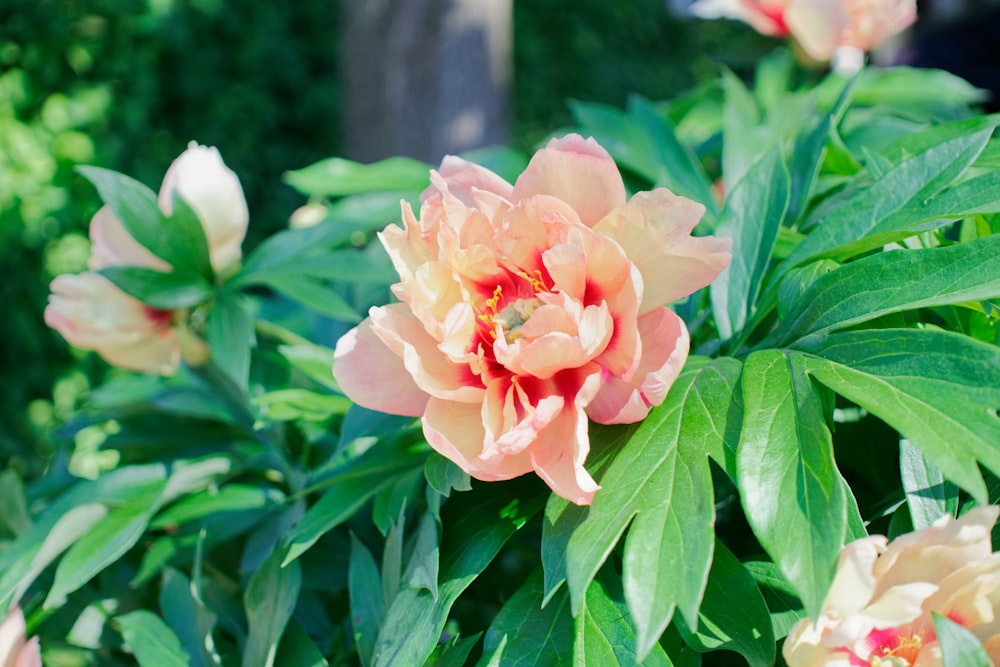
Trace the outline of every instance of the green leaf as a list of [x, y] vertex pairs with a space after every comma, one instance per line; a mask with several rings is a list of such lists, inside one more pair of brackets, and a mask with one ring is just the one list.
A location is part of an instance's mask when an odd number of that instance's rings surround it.
[[420, 665], [431, 654], [446, 624], [451, 607], [460, 595], [493, 559], [510, 536], [541, 508], [548, 493], [537, 480], [529, 477], [506, 482], [475, 486], [463, 499], [463, 503], [446, 503], [442, 509], [443, 536], [440, 549], [440, 574], [437, 600], [424, 589], [406, 588], [400, 590], [387, 611], [386, 619], [376, 645], [374, 661], [375, 666]]
[[728, 470], [741, 419], [739, 399], [734, 393], [741, 366], [734, 358], [705, 362], [704, 358], [691, 358], [662, 405], [654, 409], [620, 450], [601, 479], [602, 489], [595, 497], [586, 519], [574, 530], [566, 548], [566, 573], [574, 609], [579, 610], [589, 584], [631, 521], [632, 525], [624, 549], [624, 591], [638, 635], [638, 656], [644, 658], [668, 624], [676, 606], [689, 619], [695, 618], [710, 566], [714, 541], [714, 502], [708, 456]]
[[101, 197], [132, 237], [141, 245], [168, 263], [187, 280], [198, 278], [211, 282], [213, 275], [208, 258], [208, 247], [203, 226], [188, 205], [182, 204], [169, 219], [160, 211], [156, 195], [144, 185], [125, 175], [106, 169], [90, 166], [79, 166], [78, 170], [96, 187]]
[[187, 275], [177, 271], [165, 272], [142, 267], [121, 266], [103, 268], [98, 272], [123, 291], [153, 308], [169, 310], [193, 307], [206, 301], [212, 297], [213, 289], [210, 283], [200, 277]]
[[249, 312], [249, 304], [245, 297], [234, 291], [224, 288], [217, 295], [208, 316], [208, 340], [212, 360], [237, 386], [244, 390], [247, 386], [250, 366], [251, 350], [256, 344], [252, 317]]
[[284, 495], [272, 488], [234, 483], [228, 483], [216, 488], [212, 488], [187, 495], [159, 513], [150, 524], [151, 529], [173, 531], [178, 527], [212, 514], [257, 509], [282, 503], [284, 499]]
[[390, 448], [376, 445], [360, 458], [323, 480], [328, 489], [284, 539], [289, 548], [285, 564], [296, 559], [307, 550], [324, 534], [348, 519], [378, 491], [393, 481], [396, 476], [423, 464], [427, 455], [426, 450], [407, 448]]
[[935, 632], [941, 649], [943, 664], [949, 667], [988, 667], [992, 664], [981, 641], [970, 631], [957, 623], [935, 612], [931, 612]]
[[303, 343], [295, 345], [280, 345], [278, 349], [279, 353], [288, 360], [291, 366], [305, 375], [312, 380], [334, 391], [340, 392], [340, 388], [332, 374], [333, 357], [334, 351], [329, 348], [309, 343]]
[[287, 273], [269, 273], [260, 282], [274, 289], [285, 296], [319, 313], [341, 321], [355, 323], [360, 322], [362, 318], [340, 293], [331, 287], [302, 275]]
[[176, 632], [179, 640], [190, 657], [190, 667], [211, 667], [221, 665], [221, 659], [215, 649], [212, 634], [216, 621], [216, 616], [197, 596], [191, 580], [178, 570], [169, 567], [164, 570], [160, 595], [160, 607], [164, 617], [170, 628]]
[[278, 389], [254, 397], [252, 403], [260, 408], [262, 416], [272, 421], [286, 421], [295, 420], [322, 421], [328, 419], [333, 415], [341, 415], [347, 412], [352, 404], [345, 396], [324, 394], [303, 389]]
[[956, 516], [958, 509], [958, 488], [944, 479], [943, 473], [907, 440], [903, 439], [900, 443], [900, 472], [913, 529], [917, 530], [928, 527], [944, 515]]
[[150, 611], [138, 610], [115, 618], [124, 640], [128, 644], [141, 667], [188, 667], [190, 663], [190, 655], [185, 651], [176, 635], [160, 618]]
[[301, 169], [285, 172], [284, 181], [303, 194], [315, 197], [337, 197], [361, 193], [385, 191], [410, 190], [421, 191], [429, 185], [429, 165], [409, 158], [393, 157], [370, 164], [364, 164], [340, 158], [328, 158]]
[[137, 484], [129, 488], [128, 493], [117, 496], [114, 503], [109, 505], [107, 514], [69, 548], [56, 569], [55, 578], [44, 604], [47, 609], [61, 605], [65, 596], [77, 590], [109, 565], [117, 560], [140, 539], [153, 515], [158, 508], [166, 482], [165, 472], [161, 467], [161, 474], [142, 484]]
[[328, 667], [329, 663], [323, 656], [309, 635], [294, 617], [288, 624], [280, 642], [275, 663], [281, 667]]
[[432, 512], [428, 509], [421, 517], [417, 525], [415, 534], [412, 538], [412, 551], [403, 576], [403, 582], [409, 587], [422, 589], [428, 591], [435, 599], [438, 594], [439, 550], [438, 525]]
[[430, 667], [464, 667], [472, 650], [478, 643], [482, 633], [480, 632], [470, 636], [461, 638], [457, 635], [449, 642], [440, 644], [435, 650], [426, 664]]
[[775, 638], [772, 631], [771, 618], [763, 597], [754, 580], [744, 566], [722, 543], [717, 541], [713, 560], [703, 601], [698, 613], [698, 626], [689, 629], [684, 623], [678, 624], [686, 643], [700, 651], [729, 650], [737, 652], [744, 657], [751, 667], [769, 667], [775, 663]]
[[508, 600], [494, 618], [484, 637], [483, 655], [478, 664], [482, 666], [493, 663], [514, 667], [533, 667], [537, 665], [548, 665], [552, 666], [582, 664], [573, 661], [574, 625], [570, 612], [568, 596], [564, 593], [557, 595], [542, 609], [543, 587], [543, 577], [540, 569], [535, 569], [526, 581]]
[[279, 642], [297, 602], [301, 585], [301, 567], [298, 561], [292, 561], [282, 567], [283, 553], [277, 548], [259, 567], [250, 580], [244, 595], [248, 624], [247, 642], [244, 648], [242, 662], [243, 667], [273, 667]]
[[959, 334], [930, 330], [889, 330], [839, 332], [813, 342], [803, 342], [801, 348], [815, 356], [804, 357], [808, 372], [821, 383], [876, 415], [901, 433], [952, 481], [970, 493], [981, 505], [987, 502], [986, 489], [976, 463], [977, 459], [995, 473], [1000, 472], [1000, 452], [995, 445], [1000, 439], [1000, 422], [995, 411], [1000, 404], [1000, 349]]
[[855, 190], [849, 190], [840, 198], [831, 200], [822, 220], [790, 254], [782, 266], [786, 270], [813, 258], [850, 256], [887, 243], [885, 233], [915, 228], [918, 223], [928, 218], [914, 212], [941, 190], [960, 176], [972, 163], [988, 141], [993, 129], [992, 124], [977, 131], [940, 143], [904, 160], [869, 186]]
[[761, 125], [761, 112], [754, 97], [739, 78], [729, 70], [723, 70], [722, 81], [725, 99], [723, 110], [722, 174], [724, 191], [729, 196], [751, 167], [772, 145], [773, 139], [766, 128]]
[[452, 490], [459, 491], [467, 491], [471, 489], [471, 483], [470, 476], [449, 459], [435, 453], [430, 456], [427, 460], [424, 471], [428, 484], [443, 497], [449, 497]]
[[760, 347], [777, 347], [803, 337], [846, 327], [900, 311], [1000, 297], [1000, 236], [990, 236], [960, 244], [930, 249], [888, 251], [858, 260], [819, 276], [797, 299], [787, 311], [776, 332], [762, 343]]
[[361, 663], [365, 665], [371, 664], [376, 639], [382, 624], [384, 613], [381, 578], [377, 564], [368, 549], [352, 534], [349, 566], [348, 585], [351, 611], [350, 615], [353, 635]]
[[753, 312], [763, 277], [768, 267], [779, 229], [786, 213], [789, 202], [789, 175], [779, 148], [775, 147], [754, 164], [727, 198], [717, 231], [718, 235], [733, 238], [733, 258], [730, 264], [710, 286], [714, 317], [722, 338], [727, 339], [743, 329]]
[[0, 472], [0, 525], [15, 536], [21, 535], [31, 527], [32, 522], [28, 511], [23, 482], [16, 472], [9, 469]]
[[575, 621], [575, 637], [573, 651], [575, 665], [644, 665], [648, 667], [669, 667], [673, 664], [659, 644], [654, 644], [646, 660], [639, 661], [635, 651], [636, 638], [630, 624], [625, 621], [628, 613], [619, 578], [604, 567], [589, 587]]
[[796, 622], [805, 617], [801, 602], [798, 598], [796, 592], [782, 575], [776, 564], [765, 561], [752, 561], [741, 564], [756, 582], [764, 598], [771, 616], [771, 622], [773, 635], [776, 640], [785, 637]]
[[798, 593], [810, 615], [815, 618], [832, 580], [839, 551], [844, 542], [847, 528], [847, 501], [833, 455], [832, 441], [818, 393], [811, 383], [799, 355], [777, 350], [753, 352], [745, 362], [742, 380], [745, 416], [737, 458], [737, 481], [745, 513], [756, 537]]

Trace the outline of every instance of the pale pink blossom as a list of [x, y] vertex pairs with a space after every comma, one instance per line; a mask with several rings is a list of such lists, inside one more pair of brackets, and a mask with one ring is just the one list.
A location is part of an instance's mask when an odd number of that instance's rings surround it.
[[926, 667], [943, 665], [931, 614], [935, 612], [967, 628], [982, 642], [994, 666], [1000, 663], [1000, 553], [992, 553], [991, 529], [997, 518], [999, 508], [991, 506], [973, 509], [957, 520], [947, 516], [922, 530], [900, 536], [890, 543], [882, 536], [872, 536], [852, 542], [843, 548], [833, 583], [817, 620], [803, 619], [792, 628], [782, 650], [789, 667], [843, 666]]
[[691, 8], [694, 13], [707, 18], [727, 17], [745, 21], [763, 34], [794, 37], [807, 55], [816, 60], [829, 60], [838, 48], [847, 47], [865, 52], [912, 24], [916, 18], [916, 0], [697, 0]]
[[705, 207], [661, 188], [628, 199], [620, 173], [608, 153], [593, 140], [570, 134], [539, 150], [513, 186], [487, 169], [451, 156], [445, 158], [422, 197], [419, 217], [404, 203], [402, 228], [390, 224], [379, 236], [401, 278], [392, 290], [401, 302], [370, 310], [369, 318], [338, 341], [333, 371], [344, 392], [358, 404], [385, 412], [422, 417], [424, 433], [431, 446], [479, 480], [504, 480], [534, 471], [558, 494], [578, 504], [589, 504], [598, 487], [583, 466], [589, 450], [588, 418], [601, 423], [632, 423], [645, 417], [651, 406], [661, 403], [686, 360], [690, 340], [683, 322], [665, 305], [707, 285], [729, 264], [730, 239], [690, 236]]
[[[95, 351], [109, 363], [126, 369], [170, 375], [176, 370], [182, 357], [194, 364], [204, 361], [208, 353], [205, 343], [180, 324], [183, 316], [173, 311], [154, 308], [127, 294], [97, 272], [108, 267], [137, 267], [169, 272], [170, 265], [134, 239], [108, 206], [103, 206], [92, 218], [89, 231], [91, 242], [90, 271], [77, 275], [59, 275], [52, 283], [45, 321], [77, 348]], [[237, 176], [226, 167], [216, 149], [192, 143], [172, 164], [166, 174], [160, 191], [159, 204], [164, 213], [171, 214], [175, 192], [192, 208], [205, 229], [212, 267], [220, 271], [239, 259], [248, 219], [247, 206]]]
[[0, 667], [42, 667], [38, 637], [26, 641], [25, 634], [26, 629], [24, 617], [20, 608], [14, 608], [0, 625]]

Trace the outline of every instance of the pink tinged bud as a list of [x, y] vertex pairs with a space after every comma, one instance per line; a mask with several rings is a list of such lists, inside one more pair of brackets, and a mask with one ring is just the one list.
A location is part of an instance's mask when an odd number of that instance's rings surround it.
[[0, 625], [0, 667], [42, 667], [38, 637], [26, 641], [25, 636], [26, 629], [23, 614], [19, 608], [14, 608]]
[[665, 190], [641, 194], [628, 203], [620, 172], [606, 151], [593, 140], [569, 134], [537, 152], [515, 185], [457, 158], [446, 158], [423, 195], [419, 218], [404, 203], [402, 228], [390, 226], [379, 235], [401, 278], [392, 289], [402, 303], [373, 309], [367, 319], [337, 344], [333, 371], [342, 389], [353, 401], [370, 408], [403, 415], [421, 415], [424, 432], [430, 445], [479, 480], [496, 481], [534, 472], [559, 495], [579, 504], [589, 504], [599, 487], [584, 468], [589, 450], [588, 417], [608, 424], [638, 421], [663, 400], [687, 358], [689, 342], [683, 322], [665, 305], [709, 284], [729, 263], [729, 240], [689, 236], [705, 208]]
[[176, 330], [172, 325], [172, 312], [154, 309], [127, 294], [101, 275], [89, 271], [81, 274], [58, 276], [51, 284], [51, 294], [44, 316], [47, 325], [59, 331], [68, 342], [81, 349], [94, 351], [111, 364], [127, 369], [168, 375], [177, 369], [181, 354], [181, 342]]
[[159, 206], [168, 215], [172, 212], [174, 193], [178, 194], [194, 211], [204, 227], [208, 243], [212, 266], [217, 272], [241, 258], [241, 245], [247, 229], [249, 215], [243, 191], [237, 175], [225, 165], [217, 149], [191, 142], [187, 150], [175, 159], [166, 173], [159, 194]]

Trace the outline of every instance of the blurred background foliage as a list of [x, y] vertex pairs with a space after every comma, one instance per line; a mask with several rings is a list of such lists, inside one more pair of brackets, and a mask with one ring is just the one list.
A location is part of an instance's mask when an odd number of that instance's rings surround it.
[[[9, 465], [26, 477], [35, 477], [56, 450], [56, 429], [87, 389], [97, 383], [106, 369], [93, 354], [74, 356], [63, 340], [45, 326], [42, 317], [51, 278], [60, 273], [84, 270], [88, 253], [87, 224], [100, 204], [95, 191], [73, 169], [78, 164], [95, 164], [127, 173], [155, 188], [167, 165], [192, 140], [218, 147], [244, 184], [252, 220], [245, 251], [287, 224], [288, 216], [304, 199], [280, 180], [284, 172], [340, 153], [337, 66], [338, 5], [330, 0], [301, 0], [285, 3], [244, 0], [5, 0], [0, 3], [0, 256], [5, 278], [0, 285], [6, 316], [0, 358], [0, 468]], [[633, 92], [655, 100], [669, 98], [719, 71], [720, 63], [745, 73], [773, 44], [736, 23], [683, 21], [669, 14], [663, 1], [548, 0], [513, 3], [514, 67], [511, 144], [526, 151], [569, 120], [568, 98], [621, 105]]]

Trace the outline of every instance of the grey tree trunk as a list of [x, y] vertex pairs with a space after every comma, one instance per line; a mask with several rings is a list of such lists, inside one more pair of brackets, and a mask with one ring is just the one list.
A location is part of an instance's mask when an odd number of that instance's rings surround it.
[[446, 154], [503, 142], [507, 139], [508, 98], [511, 69], [511, 0], [340, 0], [342, 33], [341, 42], [342, 123], [346, 156], [365, 163], [393, 155], [407, 155], [435, 164]]

